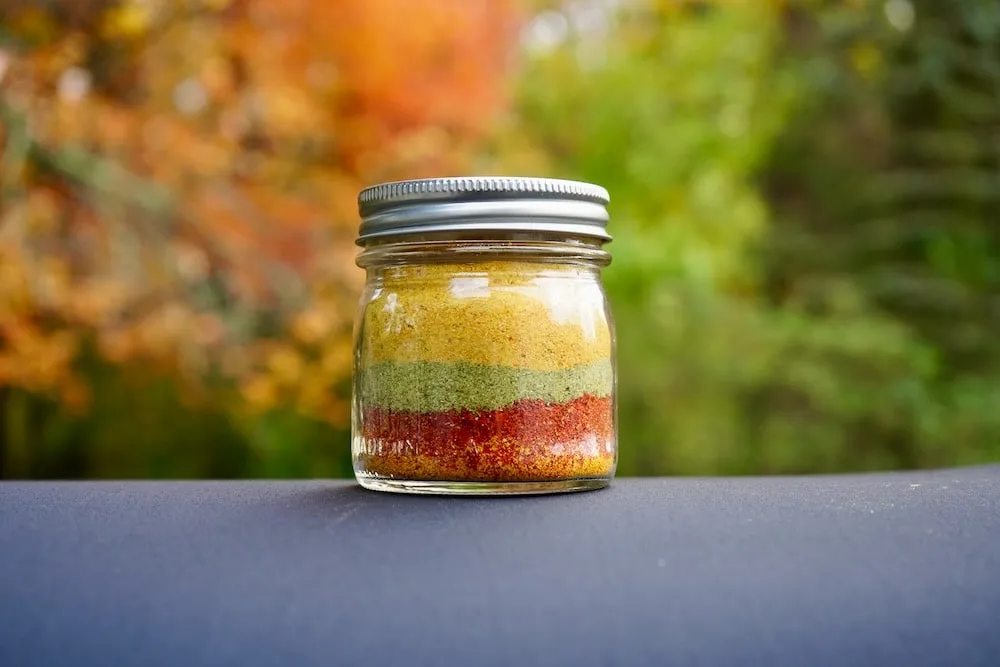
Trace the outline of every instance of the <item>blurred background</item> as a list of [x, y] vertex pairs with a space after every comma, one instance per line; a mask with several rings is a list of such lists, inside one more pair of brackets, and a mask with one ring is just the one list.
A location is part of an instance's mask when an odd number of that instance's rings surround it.
[[996, 0], [774, 0], [699, 2], [676, 0], [32, 0], [0, 2], [0, 478], [349, 476], [348, 415], [351, 323], [363, 275], [354, 265], [357, 190], [381, 180], [456, 174], [546, 175], [599, 182], [612, 192], [613, 265], [605, 273], [619, 329], [621, 475], [803, 473], [941, 466], [1000, 460], [1000, 7]]

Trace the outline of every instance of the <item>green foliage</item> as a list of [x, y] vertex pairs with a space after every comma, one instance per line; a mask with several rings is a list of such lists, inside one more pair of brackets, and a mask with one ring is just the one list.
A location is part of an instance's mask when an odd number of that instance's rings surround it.
[[[816, 340], [832, 341], [835, 356], [817, 360], [830, 382], [831, 395], [812, 395], [802, 386], [794, 394], [824, 416], [807, 423], [845, 452], [862, 445], [878, 467], [912, 467], [994, 459], [1000, 456], [1000, 434], [996, 419], [1000, 366], [996, 338], [1000, 325], [996, 307], [1000, 286], [1000, 230], [996, 223], [1000, 152], [988, 149], [1000, 121], [1000, 6], [990, 2], [967, 0], [948, 8], [932, 2], [913, 2], [913, 23], [885, 21], [880, 14], [859, 16], [827, 9], [828, 22], [837, 17], [838, 33], [803, 46], [789, 46], [784, 57], [796, 67], [806, 97], [813, 101], [785, 130], [760, 174], [775, 217], [761, 248], [768, 303], [784, 312], [794, 308], [807, 314], [796, 337], [803, 349], [817, 350]], [[771, 428], [796, 421], [784, 413], [770, 411], [763, 420]], [[842, 322], [846, 314], [862, 325], [855, 346]], [[760, 388], [765, 405], [785, 386]], [[839, 467], [855, 467], [857, 458], [845, 458]]]
[[896, 13], [913, 7], [916, 19], [889, 15], [881, 2], [863, 8], [821, 3], [673, 9], [624, 15], [612, 30], [605, 60], [583, 69], [574, 61], [577, 43], [535, 62], [526, 81], [522, 107], [538, 141], [548, 145], [559, 172], [607, 184], [613, 195], [614, 263], [606, 278], [615, 306], [620, 342], [621, 470], [622, 474], [808, 472], [943, 465], [999, 458], [997, 350], [1000, 249], [995, 212], [1000, 174], [994, 137], [1000, 114], [999, 32], [996, 4], [967, 0], [957, 12], [930, 3], [896, 4]]

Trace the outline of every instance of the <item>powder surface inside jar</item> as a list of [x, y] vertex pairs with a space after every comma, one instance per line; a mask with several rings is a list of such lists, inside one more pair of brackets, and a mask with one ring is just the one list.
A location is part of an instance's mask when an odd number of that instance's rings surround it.
[[506, 406], [523, 399], [539, 399], [549, 403], [562, 403], [585, 394], [602, 397], [610, 396], [614, 373], [610, 360], [604, 359], [585, 365], [549, 371], [468, 363], [416, 362], [403, 363], [383, 362], [370, 366], [361, 373], [360, 386], [368, 405], [391, 409], [430, 412], [453, 409], [491, 410]]
[[479, 264], [410, 266], [388, 269], [365, 312], [362, 363], [422, 361], [456, 362], [552, 370], [610, 359], [612, 343], [604, 296], [595, 271], [579, 266], [520, 263], [485, 263]]
[[552, 404], [539, 400], [523, 400], [501, 409], [488, 411], [458, 409], [435, 412], [400, 411], [370, 408], [365, 415], [365, 445], [361, 457], [365, 467], [386, 476], [423, 480], [502, 481], [558, 480], [567, 478], [609, 475], [614, 470], [615, 460], [613, 410], [610, 398], [585, 395], [561, 404]]

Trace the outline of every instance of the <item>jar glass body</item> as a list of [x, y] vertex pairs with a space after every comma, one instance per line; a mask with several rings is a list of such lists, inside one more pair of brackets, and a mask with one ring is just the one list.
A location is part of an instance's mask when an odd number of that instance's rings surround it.
[[411, 239], [381, 242], [366, 249], [358, 259], [368, 274], [355, 325], [352, 451], [356, 479], [367, 488], [392, 491], [464, 494], [540, 493], [604, 487], [612, 480], [617, 461], [617, 432], [614, 328], [600, 274], [609, 257], [596, 241], [528, 237], [500, 239]]

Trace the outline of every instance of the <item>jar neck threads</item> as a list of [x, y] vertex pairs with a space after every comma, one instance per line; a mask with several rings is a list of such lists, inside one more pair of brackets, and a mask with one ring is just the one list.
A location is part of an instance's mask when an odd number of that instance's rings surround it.
[[590, 239], [575, 239], [543, 240], [536, 237], [531, 239], [430, 239], [414, 240], [411, 236], [404, 240], [388, 240], [368, 245], [357, 257], [357, 265], [363, 268], [377, 268], [402, 264], [459, 264], [485, 262], [528, 262], [570, 264], [578, 263], [594, 267], [606, 267], [611, 261], [611, 255], [601, 247], [603, 243]]

